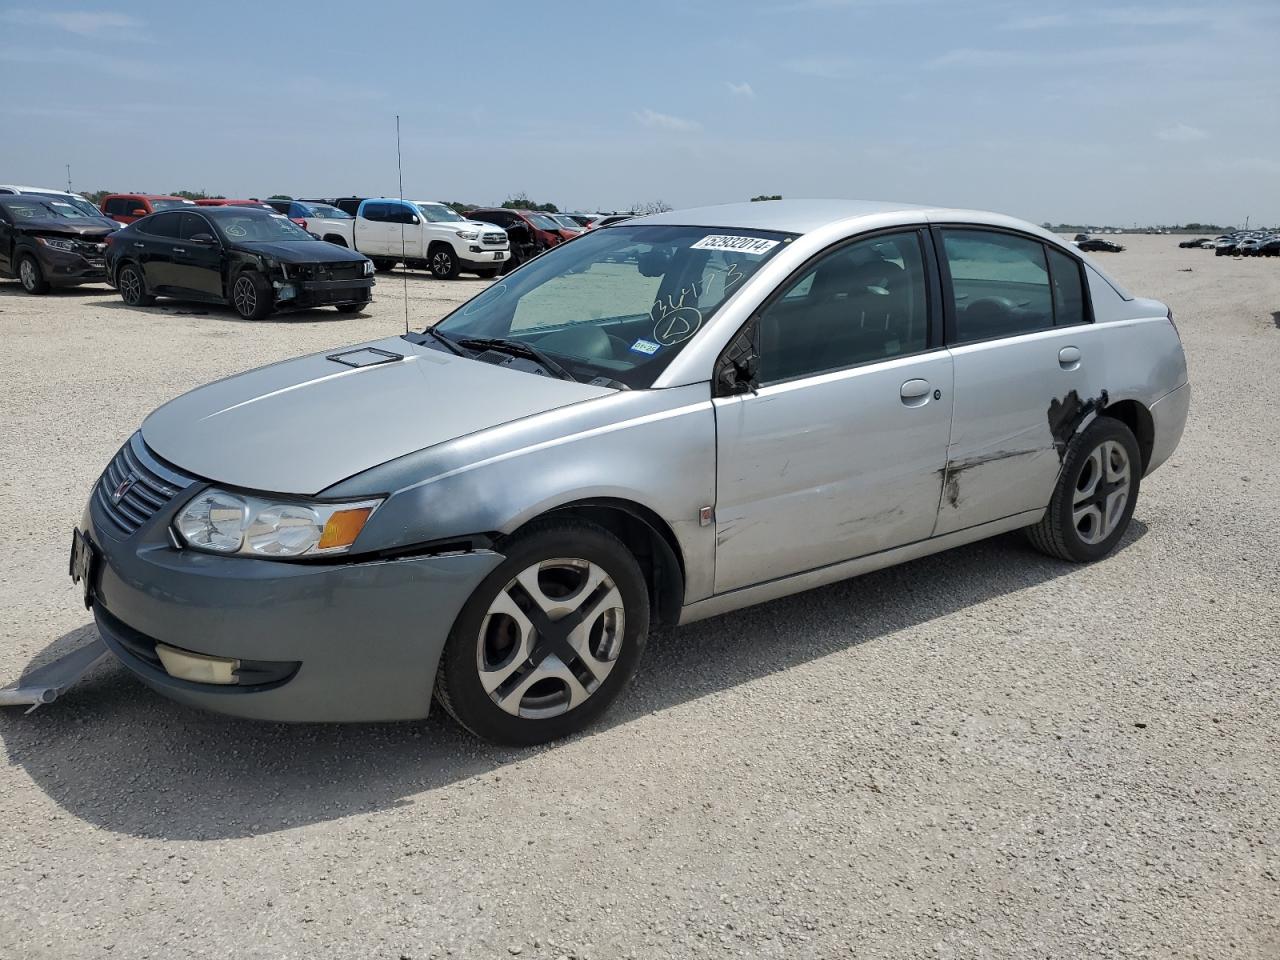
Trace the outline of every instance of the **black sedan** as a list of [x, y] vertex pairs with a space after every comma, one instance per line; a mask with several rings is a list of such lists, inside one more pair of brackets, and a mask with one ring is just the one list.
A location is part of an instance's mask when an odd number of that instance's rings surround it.
[[374, 282], [372, 261], [357, 252], [317, 239], [280, 214], [266, 209], [226, 206], [159, 212], [138, 220], [113, 235], [107, 251], [107, 271], [126, 303], [136, 306], [151, 305], [157, 296], [229, 304], [245, 319], [260, 320], [274, 311], [332, 306], [345, 313], [358, 311], [370, 301]]
[[1100, 238], [1090, 238], [1079, 242], [1075, 244], [1080, 250], [1088, 252], [1122, 252], [1125, 248], [1121, 245], [1112, 241]]

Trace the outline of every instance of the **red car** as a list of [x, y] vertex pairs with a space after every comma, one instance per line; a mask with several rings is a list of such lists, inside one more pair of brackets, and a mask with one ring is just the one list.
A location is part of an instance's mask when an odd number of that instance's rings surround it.
[[551, 215], [538, 211], [503, 208], [481, 208], [465, 214], [468, 218], [501, 226], [509, 230], [513, 227], [524, 226], [532, 235], [539, 249], [545, 249], [577, 236], [580, 231], [571, 231], [561, 224]]
[[247, 206], [268, 209], [273, 209], [264, 201], [253, 199], [203, 198], [195, 201], [196, 205], [207, 206]]
[[181, 206], [196, 205], [194, 201], [177, 196], [134, 194], [114, 194], [103, 197], [100, 203], [100, 208], [104, 215], [121, 223], [128, 224], [159, 210], [173, 209]]

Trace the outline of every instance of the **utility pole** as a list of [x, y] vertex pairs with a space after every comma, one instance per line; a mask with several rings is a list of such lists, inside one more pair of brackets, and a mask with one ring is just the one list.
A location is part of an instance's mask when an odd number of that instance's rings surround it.
[[71, 173], [69, 164], [66, 165], [68, 193], [73, 192], [72, 187]]

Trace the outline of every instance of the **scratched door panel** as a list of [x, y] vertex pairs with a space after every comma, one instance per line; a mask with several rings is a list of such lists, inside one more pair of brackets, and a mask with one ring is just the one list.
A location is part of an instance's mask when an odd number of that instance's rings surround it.
[[[1097, 345], [1102, 329], [1091, 324], [1046, 330], [1017, 337], [953, 347], [955, 390], [954, 422], [947, 457], [947, 472], [935, 535], [940, 535], [988, 521], [1047, 506], [1060, 469], [1063, 449], [1052, 429], [1062, 407], [1086, 404], [1103, 390], [1104, 359]], [[1070, 345], [1082, 353], [1078, 365], [1062, 365], [1059, 352]]]
[[[715, 399], [718, 438], [716, 592], [727, 591], [927, 538], [935, 524], [951, 418], [952, 361], [945, 349], [760, 388], [759, 394]], [[903, 383], [923, 379], [930, 385], [923, 401], [903, 402]]]

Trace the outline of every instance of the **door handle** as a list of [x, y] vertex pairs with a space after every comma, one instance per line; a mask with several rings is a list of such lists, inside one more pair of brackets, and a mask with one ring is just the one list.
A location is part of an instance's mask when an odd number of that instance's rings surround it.
[[177, 247], [172, 248], [172, 252], [179, 253], [184, 253], [186, 252], [185, 248]]
[[900, 396], [903, 403], [908, 406], [921, 406], [928, 402], [930, 393], [930, 383], [926, 380], [917, 378], [906, 381], [900, 386]]
[[1073, 370], [1079, 367], [1081, 362], [1081, 352], [1076, 346], [1066, 346], [1061, 349], [1058, 354], [1058, 360], [1061, 367], [1066, 370]]
[[146, 245], [145, 244], [141, 242], [134, 242], [133, 246], [136, 248], [142, 248]]

